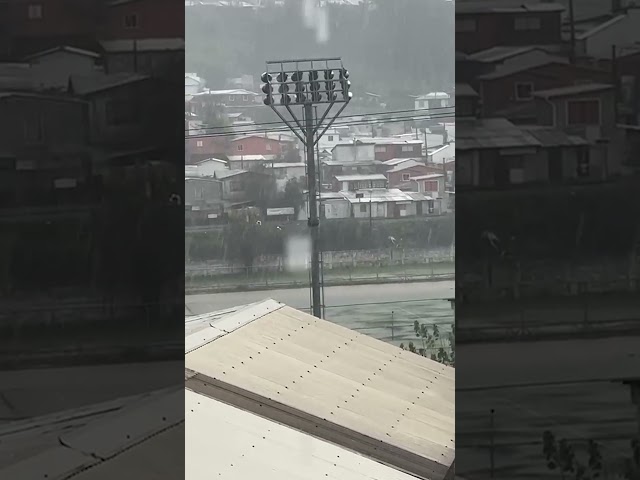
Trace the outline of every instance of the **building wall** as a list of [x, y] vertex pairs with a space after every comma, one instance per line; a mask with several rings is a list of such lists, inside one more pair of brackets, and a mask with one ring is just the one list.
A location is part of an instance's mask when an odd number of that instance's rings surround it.
[[208, 137], [201, 137], [197, 138], [186, 138], [185, 141], [186, 153], [188, 156], [189, 162], [197, 161], [226, 154], [228, 147], [228, 142], [226, 138]]
[[227, 170], [227, 166], [221, 162], [213, 161], [206, 161], [197, 165], [198, 174], [204, 176], [213, 176], [217, 172]]
[[387, 172], [387, 176], [388, 180], [389, 188], [395, 188], [410, 181], [408, 180], [410, 179], [404, 180], [402, 175], [409, 175], [409, 178], [422, 175], [426, 175], [431, 173], [431, 169], [426, 166], [415, 166], [396, 172]]
[[[542, 13], [537, 11], [529, 14], [496, 14], [492, 13], [476, 14], [456, 14], [456, 24], [459, 20], [477, 18], [477, 30], [473, 32], [462, 32], [456, 31], [455, 37], [456, 45], [456, 50], [465, 53], [471, 53], [487, 49], [496, 46], [541, 45], [560, 44], [562, 40], [561, 35], [561, 12]], [[536, 17], [540, 18], [541, 29], [533, 31], [517, 31], [514, 27], [514, 18], [523, 16]]]
[[222, 198], [222, 183], [219, 181], [206, 179], [187, 179], [185, 182], [185, 205], [197, 205], [201, 206], [210, 205], [220, 205]]
[[[614, 94], [613, 90], [604, 92], [590, 93], [573, 96], [569, 98], [565, 98], [551, 99], [555, 107], [555, 126], [567, 132], [588, 138], [592, 132], [600, 131], [603, 137], [607, 137], [613, 135], [616, 125], [615, 117]], [[577, 100], [596, 99], [600, 99], [601, 122], [586, 127], [582, 126], [570, 126], [567, 122], [567, 110], [569, 101]]]
[[339, 145], [334, 148], [332, 155], [334, 161], [342, 162], [371, 161], [375, 159], [374, 146], [373, 144], [361, 144], [357, 145]]
[[629, 43], [631, 39], [638, 39], [638, 25], [640, 25], [640, 9], [630, 9], [624, 19], [600, 31], [581, 42], [583, 46], [583, 52], [588, 56], [598, 58], [612, 58], [612, 45], [623, 45]]
[[47, 55], [34, 58], [31, 62], [31, 68], [35, 77], [42, 78], [47, 80], [47, 87], [60, 88], [66, 88], [68, 85], [69, 77], [73, 75], [87, 76], [96, 73], [96, 58], [63, 51], [57, 51]]
[[[58, 147], [76, 146], [86, 144], [88, 135], [87, 128], [87, 106], [84, 102], [59, 100], [54, 97], [28, 97], [12, 96], [0, 99], [0, 151], [6, 153], [18, 152], [22, 147], [45, 145], [52, 150]], [[25, 122], [35, 129], [36, 124], [41, 125], [43, 137], [40, 142], [26, 140], [25, 135]]]
[[[376, 202], [370, 204], [366, 202], [365, 203], [353, 204], [351, 205], [351, 209], [353, 213], [353, 217], [358, 218], [386, 218], [388, 215], [388, 203], [384, 202]], [[371, 208], [371, 216], [369, 211]], [[366, 195], [365, 198], [366, 201]]]
[[132, 46], [130, 51], [120, 52], [108, 52], [104, 55], [105, 69], [108, 73], [134, 72], [147, 75], [156, 76], [164, 76], [168, 73], [172, 73], [176, 72], [175, 67], [182, 65], [184, 62], [184, 50], [146, 51], [138, 51], [134, 53]]
[[328, 199], [326, 200], [322, 200], [321, 204], [324, 210], [324, 218], [330, 219], [343, 218], [350, 218], [350, 205], [347, 200], [337, 199]]
[[[107, 10], [104, 25], [104, 33], [106, 39], [174, 38], [184, 38], [184, 8], [182, 4], [173, 0], [136, 0], [129, 2], [125, 2], [110, 6]], [[125, 26], [125, 16], [136, 15], [137, 19], [137, 27], [133, 28]]]
[[[291, 142], [281, 142], [268, 138], [255, 136], [229, 142], [230, 144], [229, 155], [280, 155], [284, 153], [286, 149], [292, 146]], [[243, 150], [238, 150], [240, 146]]]
[[[397, 158], [414, 158], [422, 156], [422, 143], [419, 144], [413, 144], [405, 145], [393, 144], [383, 145], [379, 144], [374, 147], [374, 159], [380, 161], [385, 161]], [[386, 151], [378, 151], [375, 147], [379, 148], [384, 147]], [[410, 147], [410, 151], [403, 151], [403, 147]]]
[[569, 86], [580, 80], [590, 80], [594, 82], [609, 82], [611, 77], [608, 72], [585, 69], [558, 64], [550, 64], [502, 78], [484, 81], [481, 83], [482, 109], [484, 116], [490, 116], [502, 109], [523, 104], [532, 100], [519, 100], [516, 96], [516, 85], [520, 83], [533, 83], [533, 90], [543, 90]]

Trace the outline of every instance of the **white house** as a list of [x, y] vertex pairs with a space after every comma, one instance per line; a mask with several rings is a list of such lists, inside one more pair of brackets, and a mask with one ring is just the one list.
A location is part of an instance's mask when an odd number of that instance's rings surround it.
[[418, 96], [414, 102], [414, 106], [415, 110], [427, 109], [444, 108], [450, 106], [450, 95], [444, 92], [432, 92], [425, 95]]
[[370, 161], [375, 160], [375, 142], [362, 139], [349, 141], [341, 141], [334, 146], [332, 150], [332, 160], [338, 162], [347, 162]]
[[429, 162], [438, 164], [447, 163], [451, 161], [455, 160], [455, 142], [452, 142], [447, 145], [442, 146], [434, 149], [428, 150], [427, 157]]
[[205, 80], [200, 77], [195, 73], [185, 73], [185, 95], [194, 95], [201, 92], [205, 86]]
[[36, 53], [24, 58], [24, 61], [29, 63], [31, 67], [31, 75], [36, 78], [38, 83], [47, 88], [67, 89], [70, 76], [92, 76], [103, 71], [101, 68], [97, 67], [96, 62], [100, 57], [98, 53], [86, 50], [65, 46], [61, 46]]
[[200, 161], [190, 166], [195, 167], [195, 175], [203, 177], [214, 176], [216, 172], [227, 170], [228, 166], [226, 161], [214, 158], [209, 158]]
[[640, 40], [640, 8], [637, 7], [633, 8], [629, 8], [626, 13], [622, 13], [593, 27], [586, 31], [576, 35], [576, 47], [577, 51], [580, 55], [602, 59], [610, 59], [612, 55], [612, 46], [616, 45], [618, 49], [632, 47], [635, 43], [635, 48], [638, 49]]
[[304, 181], [306, 174], [306, 164], [301, 162], [299, 163], [278, 163], [268, 162], [264, 164], [266, 171], [272, 174], [275, 178], [278, 191], [284, 191], [285, 187], [289, 180], [296, 179], [300, 181]]
[[341, 141], [339, 133], [336, 129], [328, 129], [324, 134], [318, 141], [318, 146], [321, 151], [326, 150], [330, 151]]

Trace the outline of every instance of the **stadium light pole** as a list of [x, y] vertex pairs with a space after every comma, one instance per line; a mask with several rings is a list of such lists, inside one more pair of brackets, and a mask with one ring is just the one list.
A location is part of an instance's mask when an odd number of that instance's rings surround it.
[[[320, 254], [318, 240], [319, 217], [318, 212], [318, 191], [315, 157], [315, 145], [346, 107], [352, 97], [350, 90], [349, 72], [345, 69], [340, 58], [325, 58], [266, 61], [266, 70], [261, 77], [263, 84], [261, 89], [264, 94], [263, 103], [271, 108], [305, 146], [308, 181], [308, 200], [309, 210], [308, 224], [311, 235], [311, 270], [312, 312], [318, 319], [322, 317], [320, 270]], [[320, 119], [314, 118], [314, 107], [325, 105], [325, 110]], [[341, 108], [329, 118], [329, 113], [335, 104], [341, 104]], [[288, 112], [290, 119], [285, 116]]]

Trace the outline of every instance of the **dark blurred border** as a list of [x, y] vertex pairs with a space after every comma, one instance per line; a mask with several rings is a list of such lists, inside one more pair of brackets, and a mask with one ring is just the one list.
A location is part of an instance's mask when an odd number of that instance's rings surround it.
[[640, 10], [629, 2], [458, 0], [456, 6], [457, 226], [456, 303], [457, 473], [464, 478], [595, 478], [605, 473], [638, 479], [638, 386], [640, 382], [640, 267], [640, 179], [638, 172], [640, 117]]
[[[15, 422], [61, 412], [93, 408], [96, 420], [104, 410], [94, 406], [142, 395], [160, 389], [183, 388], [183, 194], [182, 76], [184, 63], [184, 8], [180, 0], [0, 0], [0, 257], [0, 389], [0, 443], [4, 444], [0, 470], [28, 457], [7, 432]], [[164, 404], [164, 417], [184, 418], [183, 402]]]

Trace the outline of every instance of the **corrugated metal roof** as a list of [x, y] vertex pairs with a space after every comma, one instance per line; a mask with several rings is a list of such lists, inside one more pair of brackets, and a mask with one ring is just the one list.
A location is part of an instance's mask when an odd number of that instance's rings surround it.
[[102, 47], [108, 52], [116, 53], [118, 52], [147, 51], [184, 50], [185, 42], [183, 38], [144, 38], [146, 39], [131, 40], [127, 39], [123, 40], [113, 40], [101, 42]]
[[417, 158], [396, 158], [381, 162], [385, 165], [394, 166], [402, 163], [405, 162], [413, 160], [419, 161], [421, 159]]
[[295, 215], [295, 209], [292, 207], [284, 207], [280, 208], [268, 208], [267, 211], [267, 216], [291, 215]]
[[543, 147], [564, 147], [588, 145], [586, 139], [580, 137], [568, 135], [562, 131], [551, 128], [531, 127], [524, 127], [523, 129], [531, 134], [540, 142]]
[[534, 97], [549, 98], [567, 96], [598, 92], [613, 89], [613, 85], [597, 83], [593, 83], [589, 84], [583, 84], [538, 91], [532, 92]]
[[336, 175], [335, 177], [337, 181], [342, 182], [356, 181], [379, 180], [386, 180], [386, 177], [382, 174], [361, 174], [357, 175]]
[[[357, 192], [352, 192], [344, 191], [340, 193], [352, 204], [367, 203], [403, 202], [411, 202], [412, 198], [405, 192], [399, 189], [369, 189], [365, 190], [361, 190]], [[356, 196], [360, 193], [361, 197]]]
[[185, 394], [186, 420], [187, 424], [185, 442], [185, 478], [192, 480], [209, 480], [213, 478], [222, 478], [228, 480], [244, 480], [256, 478], [267, 480], [319, 480], [323, 479], [346, 480], [410, 480], [416, 478], [341, 447], [299, 431], [186, 389]]
[[[499, 62], [525, 53], [528, 53], [534, 50], [541, 50], [540, 48], [532, 46], [497, 46], [491, 48], [473, 53], [468, 55], [466, 59], [473, 61], [487, 63]], [[458, 95], [458, 91], [456, 89], [456, 95]]]
[[[274, 302], [262, 315], [255, 306], [252, 311], [243, 311], [215, 322], [210, 335], [203, 331], [185, 340], [192, 347], [185, 359], [185, 368], [235, 389], [239, 389], [326, 421], [421, 458], [430, 465], [440, 465], [445, 471], [455, 458], [455, 441], [454, 369], [364, 335]], [[230, 325], [242, 325], [230, 331]]]
[[428, 175], [423, 175], [412, 177], [410, 178], [413, 180], [426, 180], [431, 179], [440, 178], [444, 176], [444, 174], [426, 174]]
[[497, 68], [494, 72], [478, 76], [479, 80], [492, 80], [504, 78], [519, 73], [551, 64], [555, 64], [570, 65], [566, 59], [549, 55], [549, 56], [545, 58], [531, 59], [525, 58], [521, 61], [512, 63], [502, 67]]
[[462, 126], [461, 131], [463, 136], [457, 138], [457, 149], [463, 150], [537, 147], [541, 146], [540, 142], [530, 134], [507, 120], [502, 118], [485, 118], [483, 119], [461, 119], [458, 123]]
[[408, 168], [410, 168], [418, 166], [425, 166], [424, 162], [420, 162], [415, 160], [408, 160], [410, 161], [400, 163], [396, 165], [391, 169], [386, 172], [388, 173], [392, 173], [404, 170]]
[[460, 84], [456, 84], [455, 89], [456, 98], [457, 97], [479, 97], [479, 95], [469, 84], [465, 84], [461, 83]]
[[241, 174], [249, 172], [245, 170], [221, 170], [219, 171], [215, 171], [214, 174], [215, 178], [220, 180], [224, 179]]

